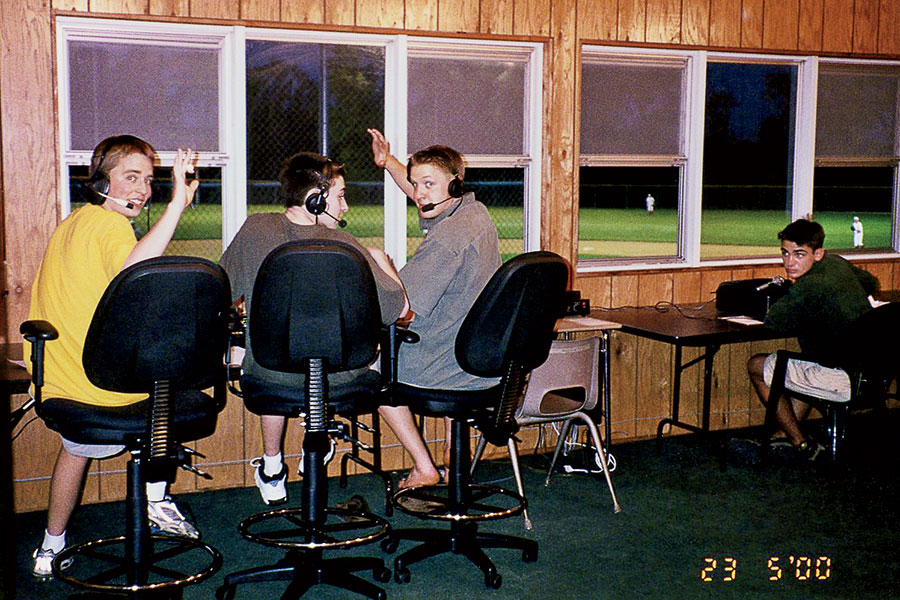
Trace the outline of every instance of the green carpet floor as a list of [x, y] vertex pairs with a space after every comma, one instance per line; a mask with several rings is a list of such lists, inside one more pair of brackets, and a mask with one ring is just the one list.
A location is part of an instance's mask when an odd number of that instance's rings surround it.
[[[858, 415], [854, 418], [845, 466], [835, 470], [820, 464], [800, 464], [789, 450], [777, 452], [767, 464], [757, 461], [757, 447], [746, 441], [730, 440], [727, 471], [721, 473], [708, 445], [694, 436], [669, 437], [659, 453], [652, 441], [614, 445], [617, 467], [612, 476], [623, 511], [614, 515], [605, 482], [597, 475], [558, 473], [546, 489], [543, 484], [547, 456], [525, 457], [523, 473], [534, 525], [533, 532], [524, 531], [521, 516], [483, 525], [483, 529], [524, 535], [539, 541], [538, 561], [524, 564], [518, 551], [498, 549], [488, 550], [504, 580], [499, 591], [485, 588], [481, 571], [457, 555], [442, 555], [411, 566], [411, 582], [382, 584], [389, 599], [447, 599], [742, 598], [900, 598], [900, 468], [900, 416], [895, 409], [887, 414]], [[224, 568], [207, 582], [186, 588], [184, 599], [211, 599], [226, 573], [279, 559], [281, 551], [245, 542], [236, 531], [237, 521], [263, 509], [255, 488], [193, 494], [180, 497], [209, 542], [224, 555]], [[17, 599], [53, 600], [66, 597], [74, 590], [59, 581], [35, 582], [29, 574], [30, 556], [44, 525], [44, 513], [29, 513], [16, 517], [17, 565], [16, 579]], [[122, 503], [79, 507], [70, 529], [70, 542], [120, 532]], [[377, 513], [383, 511], [381, 481], [370, 475], [353, 476], [346, 490], [330, 480], [331, 505], [361, 493]], [[508, 461], [495, 461], [480, 465], [477, 479], [514, 487]], [[264, 599], [281, 597], [285, 582], [240, 586], [237, 598]], [[328, 586], [316, 586], [304, 597], [319, 599], [359, 597]], [[344, 553], [382, 556], [392, 568], [391, 558], [375, 544]], [[410, 516], [395, 514], [390, 523], [396, 527], [420, 525]], [[295, 499], [299, 499], [299, 482], [288, 486]], [[567, 460], [576, 465], [584, 458], [576, 453]], [[401, 542], [400, 552], [412, 543]]]

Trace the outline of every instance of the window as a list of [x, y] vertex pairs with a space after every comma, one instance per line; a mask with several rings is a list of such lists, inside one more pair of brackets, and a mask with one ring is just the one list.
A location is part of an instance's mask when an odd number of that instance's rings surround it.
[[[823, 61], [819, 66], [817, 98], [814, 204], [816, 219], [835, 224], [828, 231], [828, 247], [862, 250], [891, 249], [894, 227], [892, 216], [896, 214], [896, 176], [898, 157], [898, 97], [900, 93], [900, 66], [862, 65]], [[851, 226], [856, 223], [862, 234], [854, 237]]]
[[[850, 249], [853, 244], [850, 226], [857, 215], [866, 228], [864, 250], [898, 251], [898, 90], [900, 86], [900, 63], [890, 62], [599, 47], [583, 47], [578, 251], [580, 272], [608, 268], [642, 268], [651, 263], [689, 265], [726, 261], [761, 262], [777, 254], [777, 232], [791, 220], [812, 214], [826, 229], [829, 248]], [[647, 194], [655, 200], [652, 216], [647, 209]]]
[[[320, 152], [346, 165], [348, 173], [348, 230], [368, 245], [384, 247], [401, 267], [419, 234], [414, 208], [372, 162], [367, 127], [384, 130], [398, 159], [433, 142], [454, 146], [466, 156], [469, 187], [487, 204], [500, 233], [504, 257], [539, 248], [540, 231], [541, 81], [541, 44], [440, 39], [342, 33], [119, 21], [112, 32], [106, 20], [65, 16], [56, 20], [62, 180], [66, 182], [62, 214], [80, 201], [92, 149], [104, 136], [128, 131], [147, 139], [159, 152], [161, 170], [154, 196], [158, 208], [164, 204], [166, 172], [179, 145], [200, 150], [200, 203], [183, 217], [170, 249], [217, 259], [250, 211], [282, 209], [277, 199], [277, 174], [284, 159], [298, 151]], [[147, 229], [155, 218], [152, 211], [136, 220], [136, 229]], [[477, 91], [462, 95], [460, 89]]]
[[579, 207], [579, 259], [601, 258], [674, 260], [681, 255], [678, 245], [678, 229], [683, 167], [686, 161], [684, 122], [687, 59], [679, 56], [665, 57], [614, 55], [600, 57], [586, 52], [583, 60], [582, 81], [581, 157]]

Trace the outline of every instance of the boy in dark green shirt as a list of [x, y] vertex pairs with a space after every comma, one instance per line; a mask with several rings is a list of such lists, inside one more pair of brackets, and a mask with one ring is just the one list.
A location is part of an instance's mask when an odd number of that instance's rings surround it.
[[[840, 402], [850, 400], [850, 383], [847, 374], [834, 366], [833, 356], [838, 335], [857, 318], [871, 308], [869, 296], [878, 291], [878, 279], [836, 255], [827, 255], [823, 247], [825, 234], [819, 223], [800, 219], [792, 223], [779, 233], [782, 258], [787, 276], [795, 282], [789, 292], [771, 306], [765, 318], [765, 326], [788, 337], [796, 336], [802, 351], [815, 362], [789, 360], [785, 383], [787, 390], [808, 393]], [[783, 437], [809, 458], [814, 459], [822, 447], [802, 433], [798, 423], [809, 413], [810, 405], [799, 400], [782, 397], [775, 413], [780, 430], [775, 438]], [[748, 374], [762, 402], [767, 403], [775, 362], [775, 353], [754, 355], [748, 362]]]

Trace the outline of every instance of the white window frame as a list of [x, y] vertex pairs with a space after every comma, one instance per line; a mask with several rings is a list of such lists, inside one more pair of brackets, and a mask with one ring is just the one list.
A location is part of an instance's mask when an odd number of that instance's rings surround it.
[[[407, 157], [407, 62], [410, 50], [433, 49], [450, 58], [456, 53], [476, 52], [483, 56], [495, 51], [503, 56], [515, 56], [527, 63], [526, 72], [523, 154], [514, 156], [465, 156], [470, 167], [522, 167], [525, 171], [523, 218], [524, 251], [537, 250], [540, 245], [541, 217], [540, 205], [542, 138], [542, 88], [543, 44], [534, 42], [498, 41], [393, 35], [170, 23], [101, 19], [86, 17], [61, 16], [56, 18], [56, 32], [60, 183], [61, 209], [63, 217], [72, 210], [68, 183], [70, 166], [89, 165], [91, 152], [72, 150], [70, 141], [68, 42], [74, 40], [162, 44], [216, 48], [219, 52], [219, 148], [217, 152], [204, 152], [199, 155], [198, 167], [222, 167], [222, 244], [225, 249], [246, 219], [246, 172], [247, 156], [246, 133], [246, 41], [253, 40], [382, 46], [385, 50], [385, 129], [395, 157]], [[406, 198], [385, 172], [385, 248], [399, 267], [406, 262]], [[175, 152], [162, 150], [159, 154], [160, 166], [172, 166]], [[365, 124], [360, 124], [362, 134]]]
[[[601, 58], [629, 57], [634, 62], [646, 57], [648, 63], [676, 59], [687, 60], [683, 120], [683, 157], [622, 157], [580, 156], [581, 166], [671, 166], [681, 163], [681, 180], [679, 194], [678, 257], [610, 259], [580, 259], [575, 267], [578, 273], [631, 270], [645, 270], [649, 268], [671, 268], [767, 264], [777, 259], [767, 257], [701, 260], [702, 178], [706, 83], [706, 67], [709, 62], [784, 64], [794, 65], [798, 67], [794, 141], [793, 188], [791, 219], [801, 218], [813, 210], [813, 178], [815, 163], [815, 144], [818, 65], [824, 62], [900, 66], [898, 61], [820, 58], [813, 56], [796, 56], [637, 48], [583, 45], [582, 60], [596, 61]], [[900, 169], [895, 167], [894, 186], [892, 252], [854, 254], [855, 258], [864, 259], [894, 257], [900, 252]], [[895, 145], [900, 150], [900, 133]]]

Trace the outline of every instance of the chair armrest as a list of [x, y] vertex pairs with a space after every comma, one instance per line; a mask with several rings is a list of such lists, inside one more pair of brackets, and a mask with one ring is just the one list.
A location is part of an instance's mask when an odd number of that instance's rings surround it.
[[418, 334], [408, 329], [406, 325], [400, 325], [396, 323], [392, 323], [382, 328], [381, 359], [381, 368], [382, 380], [385, 386], [389, 386], [397, 383], [397, 366], [399, 350], [402, 343], [418, 343], [420, 339]]
[[39, 402], [41, 389], [43, 385], [44, 345], [46, 341], [58, 339], [59, 334], [56, 328], [49, 322], [42, 320], [30, 320], [22, 323], [19, 329], [24, 338], [32, 344], [30, 361], [32, 365], [31, 373], [35, 399]]

